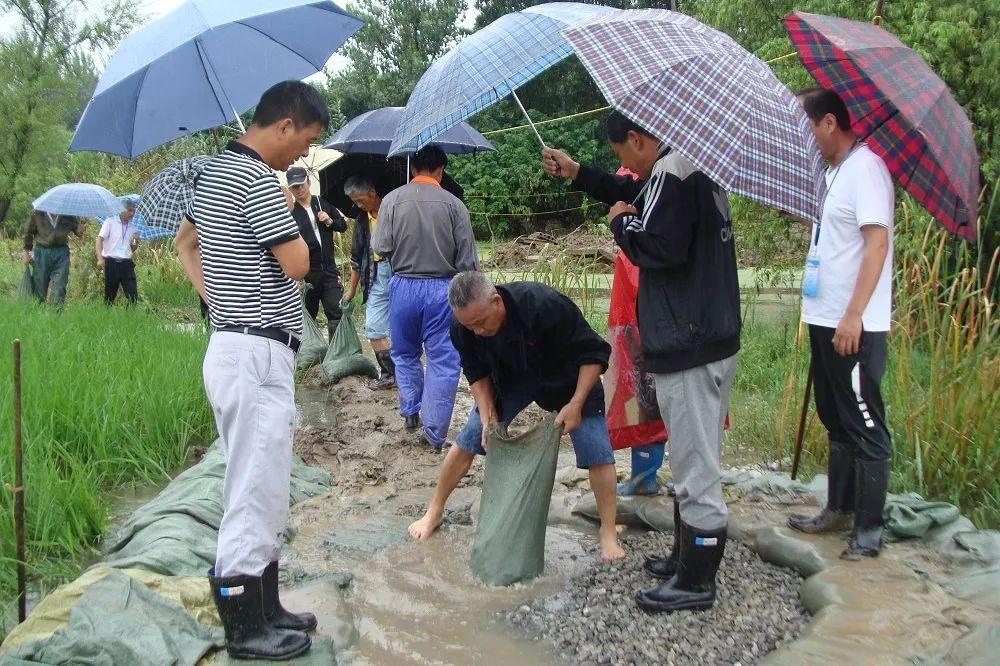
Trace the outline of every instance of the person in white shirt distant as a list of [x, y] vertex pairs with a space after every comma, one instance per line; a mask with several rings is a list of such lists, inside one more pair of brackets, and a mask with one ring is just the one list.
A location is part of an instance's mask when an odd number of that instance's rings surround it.
[[790, 516], [789, 526], [808, 533], [831, 532], [852, 529], [849, 545], [840, 556], [851, 561], [878, 555], [882, 545], [883, 513], [891, 460], [891, 443], [880, 385], [887, 364], [887, 332], [890, 328], [894, 199], [893, 182], [884, 161], [853, 135], [849, 110], [836, 91], [814, 87], [797, 95], [811, 123], [818, 146], [829, 163], [819, 223], [814, 225], [803, 283], [803, 321], [809, 325], [815, 398], [818, 414], [829, 435], [829, 493], [826, 507], [816, 517]]
[[108, 305], [113, 304], [120, 286], [130, 304], [135, 304], [138, 299], [137, 283], [133, 255], [139, 243], [138, 230], [133, 222], [136, 203], [133, 199], [125, 199], [125, 210], [117, 216], [104, 220], [96, 241], [96, 253], [97, 267], [104, 272], [105, 284], [105, 300]]

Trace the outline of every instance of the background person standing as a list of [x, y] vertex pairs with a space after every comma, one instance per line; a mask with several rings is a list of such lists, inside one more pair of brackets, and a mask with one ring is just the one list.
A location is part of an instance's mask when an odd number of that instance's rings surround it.
[[[440, 450], [445, 443], [454, 406], [460, 371], [460, 360], [450, 338], [451, 311], [447, 295], [451, 278], [459, 272], [478, 270], [477, 251], [469, 214], [464, 204], [440, 185], [448, 159], [441, 148], [430, 145], [411, 156], [411, 182], [387, 194], [381, 203], [377, 227], [372, 242], [372, 251], [392, 261], [389, 316], [393, 342], [392, 351], [400, 400], [400, 412], [410, 430], [418, 428], [423, 417], [422, 437], [433, 449]], [[426, 377], [421, 358], [427, 357]]]
[[371, 242], [382, 201], [372, 180], [366, 177], [354, 176], [346, 180], [344, 187], [345, 193], [361, 211], [356, 219], [351, 248], [351, 278], [343, 301], [353, 301], [360, 283], [365, 306], [365, 333], [371, 345], [380, 369], [380, 377], [371, 387], [377, 390], [390, 389], [396, 386], [395, 367], [391, 354], [389, 315], [389, 296], [392, 268], [389, 261], [372, 251]]
[[326, 316], [329, 335], [331, 341], [342, 316], [340, 305], [343, 294], [343, 285], [339, 269], [336, 264], [335, 255], [336, 242], [333, 232], [344, 232], [347, 228], [346, 222], [338, 211], [326, 201], [311, 194], [308, 172], [305, 168], [295, 167], [288, 169], [286, 175], [288, 186], [294, 198], [292, 212], [301, 236], [309, 248], [310, 269], [305, 279], [310, 288], [305, 291], [304, 302], [307, 311], [315, 320], [321, 302]]
[[70, 253], [68, 243], [70, 234], [75, 234], [78, 238], [83, 236], [85, 223], [76, 217], [54, 215], [41, 211], [33, 211], [25, 226], [24, 239], [23, 262], [26, 267], [33, 262], [34, 292], [37, 299], [43, 303], [47, 300], [50, 288], [53, 306], [61, 306], [65, 300], [70, 268]]
[[113, 304], [120, 286], [131, 305], [138, 301], [137, 282], [133, 255], [139, 243], [139, 233], [133, 221], [137, 201], [133, 199], [124, 199], [124, 211], [117, 216], [107, 219], [103, 222], [96, 241], [97, 267], [104, 272], [105, 292], [105, 302], [109, 305]]

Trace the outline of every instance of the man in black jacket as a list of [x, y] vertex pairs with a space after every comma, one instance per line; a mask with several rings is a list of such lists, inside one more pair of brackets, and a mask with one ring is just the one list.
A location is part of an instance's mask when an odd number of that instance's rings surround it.
[[550, 287], [535, 282], [515, 282], [497, 287], [482, 272], [470, 271], [455, 276], [449, 288], [448, 298], [453, 314], [450, 333], [476, 405], [442, 465], [435, 492], [424, 516], [410, 526], [409, 533], [416, 539], [427, 539], [441, 523], [446, 500], [469, 470], [475, 455], [484, 455], [489, 426], [509, 423], [533, 401], [545, 410], [558, 412], [555, 423], [562, 426], [573, 442], [579, 469], [588, 469], [601, 520], [600, 543], [603, 560], [614, 561], [624, 557], [615, 529], [616, 507], [616, 472], [604, 412], [604, 393], [600, 378], [608, 363], [611, 347], [591, 328], [574, 302]]
[[549, 174], [571, 178], [575, 187], [613, 206], [608, 218], [616, 241], [629, 259], [639, 267], [638, 315], [645, 369], [654, 374], [658, 404], [669, 434], [670, 464], [676, 490], [674, 548], [667, 558], [648, 558], [644, 568], [654, 576], [667, 579], [660, 587], [637, 593], [637, 603], [651, 612], [709, 608], [715, 601], [715, 577], [724, 552], [728, 515], [721, 488], [721, 456], [723, 429], [738, 355], [741, 326], [737, 266], [726, 192], [684, 158], [620, 113], [614, 111], [606, 121], [609, 142], [623, 166], [640, 175], [640, 181], [613, 176], [593, 167], [580, 166], [561, 151], [545, 149], [542, 164]]
[[355, 221], [351, 250], [351, 276], [344, 297], [345, 303], [354, 300], [359, 284], [362, 288], [363, 301], [366, 305], [364, 329], [380, 368], [380, 377], [371, 387], [377, 390], [395, 388], [395, 366], [391, 356], [389, 314], [389, 288], [392, 272], [389, 260], [378, 256], [371, 250], [371, 238], [376, 226], [381, 203], [381, 198], [372, 180], [365, 176], [352, 176], [345, 181], [344, 190], [360, 211]]
[[324, 200], [311, 194], [308, 174], [305, 168], [293, 167], [286, 172], [287, 181], [295, 200], [292, 215], [296, 222], [302, 237], [308, 246], [310, 258], [310, 270], [305, 280], [309, 287], [304, 294], [305, 307], [312, 318], [316, 319], [321, 301], [327, 318], [329, 335], [331, 340], [342, 316], [340, 304], [343, 293], [343, 284], [335, 259], [335, 245], [334, 232], [344, 232], [347, 228], [346, 222], [337, 210]]

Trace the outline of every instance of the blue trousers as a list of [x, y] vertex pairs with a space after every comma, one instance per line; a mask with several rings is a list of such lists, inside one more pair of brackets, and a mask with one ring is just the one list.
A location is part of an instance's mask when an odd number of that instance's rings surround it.
[[[389, 320], [392, 340], [391, 357], [395, 365], [397, 389], [400, 401], [400, 414], [405, 417], [417, 413], [421, 415], [424, 436], [433, 447], [441, 447], [446, 439], [454, 407], [460, 372], [460, 358], [450, 339], [450, 324], [452, 315], [446, 296], [451, 279], [423, 279], [394, 275], [391, 280], [389, 299]], [[426, 355], [427, 363], [426, 374], [421, 357]]]

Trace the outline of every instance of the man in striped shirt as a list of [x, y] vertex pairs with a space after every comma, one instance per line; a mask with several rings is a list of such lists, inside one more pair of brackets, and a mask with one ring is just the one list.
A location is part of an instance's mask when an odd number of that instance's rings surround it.
[[328, 109], [317, 91], [302, 82], [290, 81], [274, 86], [262, 95], [249, 129], [206, 165], [198, 179], [192, 208], [177, 234], [176, 247], [187, 274], [208, 305], [213, 332], [203, 367], [205, 386], [215, 417], [226, 461], [223, 506], [215, 566], [209, 573], [214, 599], [225, 628], [228, 652], [234, 657], [288, 660], [308, 650], [312, 641], [304, 632], [316, 628], [313, 614], [293, 614], [282, 608], [278, 596], [278, 564], [288, 509], [294, 406], [294, 356], [302, 330], [301, 305], [296, 284], [309, 270], [309, 251], [289, 210], [274, 170], [286, 170], [293, 161], [306, 155], [310, 144], [329, 123]]

